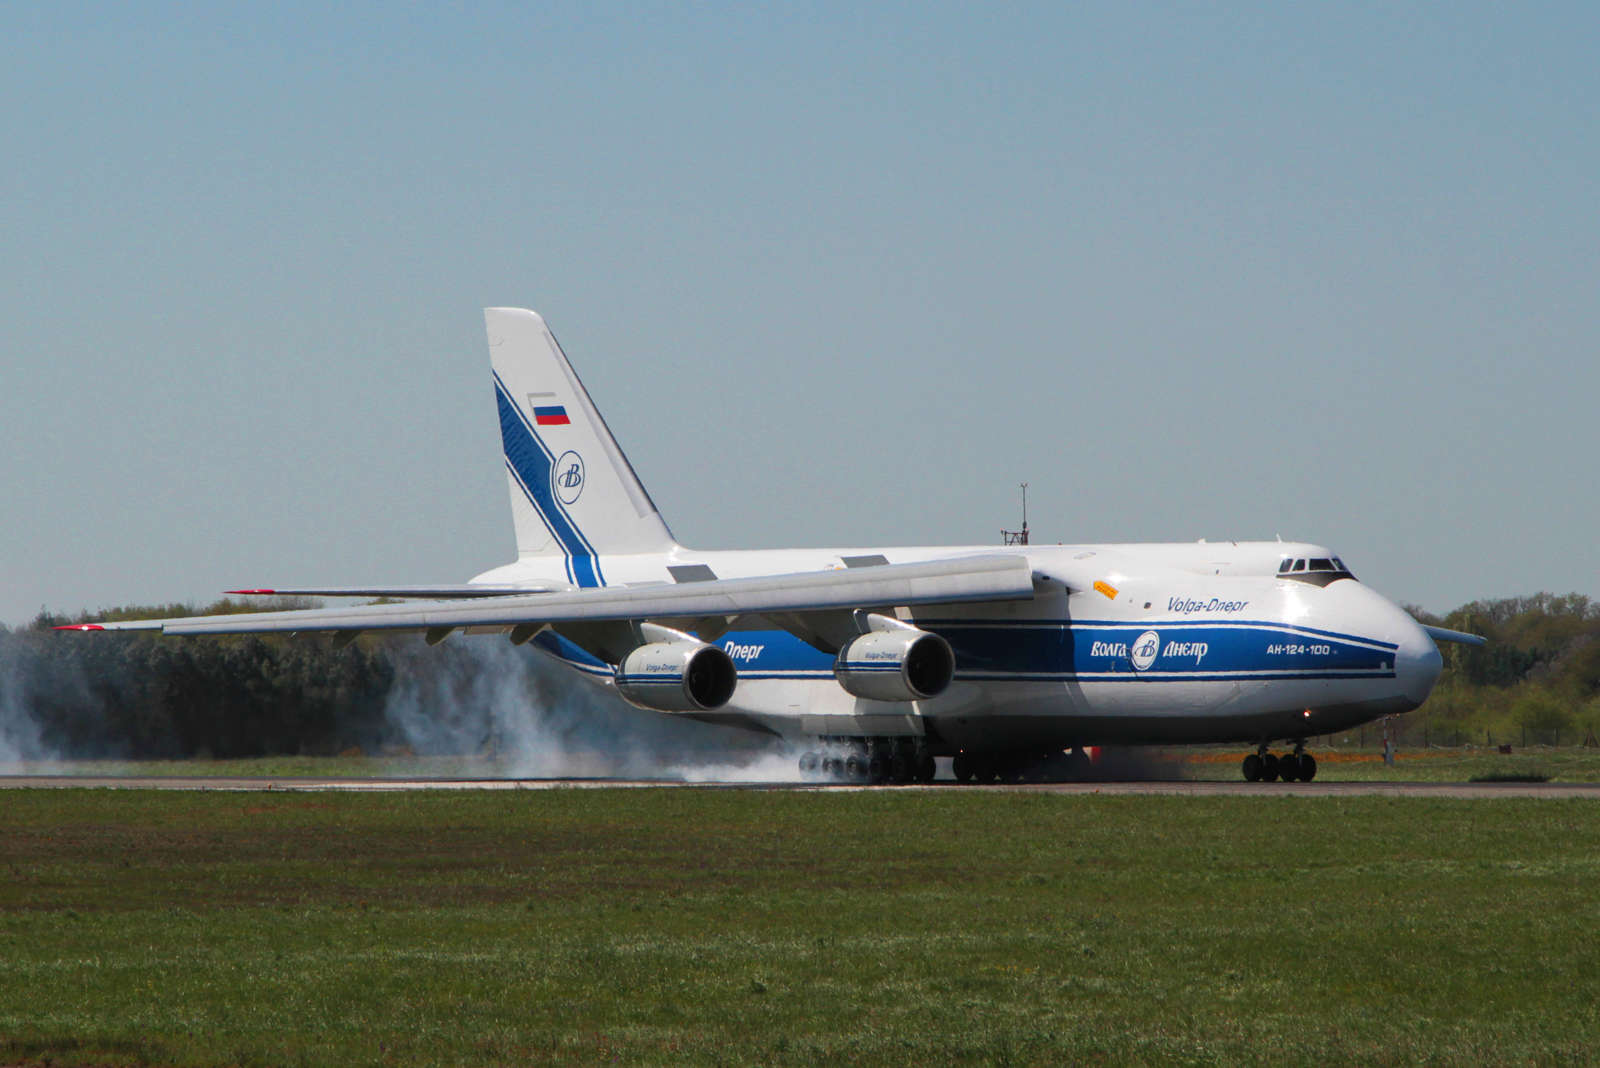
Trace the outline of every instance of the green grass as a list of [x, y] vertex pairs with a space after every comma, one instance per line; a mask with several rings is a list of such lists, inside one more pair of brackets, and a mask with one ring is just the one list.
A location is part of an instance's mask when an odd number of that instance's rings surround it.
[[813, 793], [675, 790], [375, 795], [8, 790], [0, 839], [0, 1060], [60, 1064], [496, 1064], [544, 1061], [787, 1063], [1591, 1063], [1600, 1044], [1600, 951], [1594, 938], [1600, 833], [1594, 802], [1563, 800], [1449, 801], [1384, 798], [1170, 798], [887, 791]]

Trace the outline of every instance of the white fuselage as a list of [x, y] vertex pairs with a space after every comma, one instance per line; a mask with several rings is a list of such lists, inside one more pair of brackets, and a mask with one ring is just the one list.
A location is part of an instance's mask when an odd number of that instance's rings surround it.
[[[1003, 553], [1026, 556], [1036, 577], [1033, 599], [900, 612], [901, 618], [947, 639], [956, 655], [955, 681], [934, 699], [891, 703], [852, 697], [835, 680], [833, 657], [760, 618], [741, 619], [714, 639], [739, 669], [738, 685], [728, 705], [697, 718], [760, 727], [794, 737], [918, 736], [940, 754], [966, 749], [1276, 740], [1323, 734], [1419, 706], [1437, 678], [1441, 659], [1430, 637], [1400, 608], [1352, 578], [1316, 585], [1277, 572], [1283, 558], [1333, 556], [1325, 547], [1284, 542], [928, 547], [701, 552], [596, 557], [594, 566], [607, 586], [737, 578]], [[564, 585], [560, 561], [532, 558], [479, 575], [475, 582]], [[558, 639], [540, 647], [590, 677], [609, 684], [611, 668]], [[1090, 589], [1063, 586], [1060, 575], [1103, 575]]]

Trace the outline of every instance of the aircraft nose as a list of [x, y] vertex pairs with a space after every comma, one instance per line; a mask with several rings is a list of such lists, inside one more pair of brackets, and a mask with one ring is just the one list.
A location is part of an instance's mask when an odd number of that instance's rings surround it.
[[1408, 614], [1396, 606], [1395, 611], [1404, 618], [1398, 622], [1399, 639], [1396, 654], [1396, 677], [1402, 692], [1414, 707], [1422, 704], [1430, 694], [1442, 670], [1442, 657], [1432, 638]]
[[1399, 701], [1405, 702], [1404, 711], [1421, 705], [1430, 694], [1442, 670], [1442, 658], [1432, 638], [1407, 611], [1370, 588], [1352, 581], [1342, 581], [1330, 585], [1325, 592], [1326, 602], [1349, 633], [1360, 634], [1377, 641], [1394, 645], [1394, 689], [1389, 691]]

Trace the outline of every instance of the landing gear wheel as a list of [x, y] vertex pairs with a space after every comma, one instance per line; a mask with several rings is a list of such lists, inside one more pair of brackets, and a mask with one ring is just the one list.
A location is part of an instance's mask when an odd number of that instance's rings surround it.
[[968, 753], [957, 753], [952, 762], [952, 772], [957, 781], [964, 784], [969, 782], [974, 778], [975, 772], [974, 760]]
[[1317, 763], [1312, 755], [1308, 753], [1301, 753], [1298, 759], [1299, 769], [1299, 779], [1303, 782], [1310, 782], [1314, 779], [1317, 768]]
[[923, 753], [916, 759], [914, 771], [916, 781], [923, 783], [932, 783], [937, 775], [937, 766], [934, 758], [931, 754]]
[[869, 782], [876, 784], [886, 782], [891, 778], [890, 763], [886, 758], [880, 755], [873, 755], [866, 761], [866, 777]]
[[837, 780], [843, 776], [844, 770], [843, 760], [838, 755], [827, 755], [822, 758], [821, 767], [825, 778]]
[[1264, 773], [1262, 757], [1253, 753], [1246, 756], [1242, 763], [1242, 773], [1245, 780], [1249, 782], [1260, 782]]
[[1292, 754], [1284, 754], [1278, 758], [1278, 768], [1280, 780], [1286, 783], [1293, 782], [1298, 778], [1299, 770], [1297, 758]]
[[1275, 755], [1268, 753], [1262, 759], [1262, 781], [1270, 782], [1277, 781], [1280, 775], [1279, 758]]
[[806, 751], [799, 757], [799, 770], [803, 778], [813, 778], [818, 771], [821, 761], [819, 754], [814, 751]]
[[853, 753], [845, 758], [844, 765], [845, 777], [851, 781], [860, 781], [867, 778], [869, 768], [868, 763], [862, 755]]

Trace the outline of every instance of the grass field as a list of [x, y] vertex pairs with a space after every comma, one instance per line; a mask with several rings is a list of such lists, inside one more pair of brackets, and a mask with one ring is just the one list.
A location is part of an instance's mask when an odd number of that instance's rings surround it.
[[651, 789], [379, 795], [63, 790], [0, 795], [0, 1062], [71, 1064], [500, 1064], [532, 1061], [746, 1063], [1593, 1063], [1600, 1054], [1599, 807], [1576, 800], [1443, 801], [1402, 798], [1194, 798], [1069, 796], [958, 791], [771, 792]]
[[[105, 776], [419, 778], [513, 777], [516, 769], [480, 756], [404, 756], [282, 756], [229, 760], [136, 761], [118, 760], [84, 760], [49, 763], [0, 765], [0, 774], [75, 774]], [[1600, 749], [1579, 747], [1522, 747], [1507, 755], [1484, 747], [1400, 749], [1394, 765], [1384, 765], [1380, 749], [1313, 746], [1319, 763], [1317, 781], [1463, 782], [1485, 777], [1542, 778], [1560, 782], [1600, 782]], [[1240, 781], [1239, 764], [1248, 749], [1241, 747], [1189, 747], [1125, 752], [1149, 758], [1146, 762], [1156, 774], [1176, 778]]]

